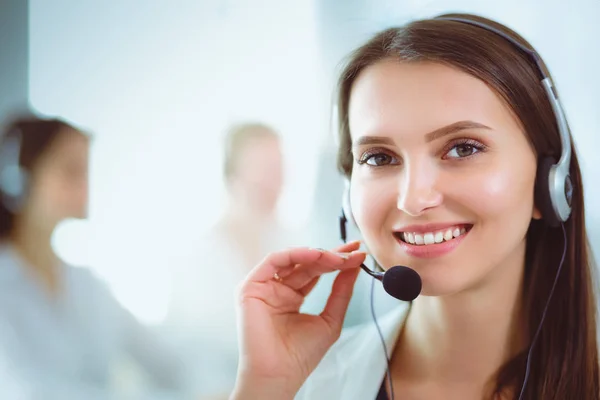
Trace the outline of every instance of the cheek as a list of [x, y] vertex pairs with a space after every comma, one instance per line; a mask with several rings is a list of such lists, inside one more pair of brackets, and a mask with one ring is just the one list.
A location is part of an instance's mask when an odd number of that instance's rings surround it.
[[58, 213], [62, 206], [62, 197], [65, 196], [61, 194], [60, 186], [51, 180], [47, 179], [43, 179], [30, 185], [28, 195], [28, 203], [39, 217], [51, 217]]
[[[448, 209], [454, 208], [452, 214], [457, 217], [465, 217], [476, 224], [468, 240], [468, 246], [462, 248], [459, 253], [464, 270], [472, 272], [472, 277], [479, 277], [483, 274], [492, 270], [495, 265], [501, 264], [513, 254], [517, 254], [524, 242], [532, 217], [534, 196], [535, 170], [535, 161], [531, 163], [520, 163], [520, 165], [510, 165], [506, 163], [485, 169], [459, 182], [455, 178], [456, 186], [448, 190], [445, 202]], [[464, 274], [465, 279], [470, 274]]]
[[[459, 180], [455, 179], [451, 180], [456, 184], [447, 192], [452, 193], [457, 202], [463, 205], [477, 215], [473, 216], [485, 223], [489, 219], [498, 219], [510, 220], [514, 217], [524, 218], [528, 223], [532, 215], [534, 197], [535, 169], [535, 164], [522, 164], [507, 163], [503, 165], [482, 169], [473, 176]], [[451, 202], [452, 198], [446, 198], [447, 202]]]
[[260, 178], [262, 183], [267, 187], [273, 190], [278, 190], [282, 183], [283, 179], [283, 172], [281, 167], [277, 164], [270, 164], [262, 170]]
[[390, 231], [389, 221], [393, 220], [392, 216], [399, 213], [397, 206], [397, 183], [390, 179], [384, 178], [364, 178], [351, 183], [351, 190], [350, 197], [352, 209], [352, 213], [365, 244], [372, 252], [377, 253], [377, 248], [383, 245], [382, 235], [387, 235]]
[[62, 179], [58, 177], [49, 177], [42, 180], [31, 188], [31, 199], [36, 208], [41, 212], [49, 216], [53, 216], [58, 218], [79, 212], [79, 208], [83, 207], [87, 201], [87, 184], [83, 181], [73, 181]]

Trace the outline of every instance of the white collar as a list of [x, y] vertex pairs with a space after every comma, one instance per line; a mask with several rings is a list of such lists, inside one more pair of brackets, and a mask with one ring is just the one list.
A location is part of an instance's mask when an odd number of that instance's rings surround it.
[[[297, 399], [331, 399], [335, 398], [348, 399], [352, 398], [361, 399], [375, 399], [387, 370], [387, 362], [379, 335], [373, 321], [345, 330], [339, 340], [329, 351], [302, 388]], [[389, 355], [391, 356], [410, 308], [409, 303], [400, 303], [396, 308], [378, 320], [382, 335]]]

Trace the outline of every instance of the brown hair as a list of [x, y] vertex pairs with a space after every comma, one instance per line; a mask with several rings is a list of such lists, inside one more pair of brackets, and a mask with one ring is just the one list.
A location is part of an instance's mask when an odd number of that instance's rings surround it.
[[234, 174], [236, 166], [237, 160], [246, 145], [253, 140], [263, 138], [271, 138], [278, 139], [279, 137], [275, 130], [266, 124], [254, 122], [249, 122], [236, 125], [230, 127], [226, 134], [225, 143], [224, 173], [226, 178], [230, 178]]
[[[348, 121], [348, 109], [353, 83], [364, 69], [385, 59], [401, 62], [437, 62], [457, 68], [483, 81], [508, 104], [522, 125], [531, 144], [539, 159], [546, 156], [559, 158], [561, 151], [560, 136], [554, 114], [540, 81], [536, 65], [514, 45], [497, 34], [470, 24], [434, 18], [415, 21], [403, 27], [388, 29], [378, 34], [352, 54], [349, 62], [340, 77], [338, 100], [339, 137], [338, 168], [348, 179], [352, 172], [351, 138]], [[598, 349], [597, 345], [595, 268], [589, 247], [585, 226], [584, 196], [578, 159], [573, 145], [570, 169], [574, 190], [571, 217], [563, 224], [567, 234], [567, 250], [563, 267], [541, 331], [532, 354], [530, 374], [525, 395], [525, 399], [600, 399]], [[553, 283], [565, 244], [562, 229], [549, 227], [542, 221], [532, 221], [527, 236], [525, 279], [523, 285], [523, 305], [528, 323], [526, 334], [530, 339], [534, 337]], [[524, 379], [526, 351], [519, 354], [500, 368], [492, 388], [491, 398], [513, 392], [518, 396]], [[475, 15], [459, 14], [447, 14], [443, 17], [456, 17], [479, 21], [502, 31], [526, 46], [532, 48], [523, 38], [503, 25]], [[537, 192], [536, 203], [541, 202]]]
[[[39, 159], [43, 156], [56, 140], [57, 137], [62, 133], [69, 130], [76, 132], [81, 132], [64, 121], [57, 119], [44, 119], [29, 115], [16, 118], [9, 122], [0, 139], [0, 147], [5, 146], [7, 139], [17, 136], [19, 140], [19, 154], [14, 156], [18, 161], [19, 167], [29, 175], [33, 172]], [[11, 233], [13, 229], [15, 221], [15, 214], [7, 207], [2, 199], [2, 193], [0, 193], [0, 240], [6, 239]], [[3, 164], [7, 160], [0, 160], [0, 168]]]

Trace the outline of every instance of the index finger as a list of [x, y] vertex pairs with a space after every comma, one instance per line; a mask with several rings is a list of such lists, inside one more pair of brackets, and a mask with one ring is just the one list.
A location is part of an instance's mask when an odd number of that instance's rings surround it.
[[361, 240], [357, 240], [355, 241], [349, 242], [342, 245], [338, 247], [333, 250], [335, 252], [351, 252], [359, 249], [361, 244]]
[[265, 282], [273, 279], [274, 275], [283, 269], [292, 268], [299, 264], [312, 263], [318, 261], [330, 263], [333, 265], [341, 264], [345, 261], [342, 256], [323, 250], [311, 248], [295, 248], [283, 251], [271, 253], [249, 273], [247, 280], [252, 281]]

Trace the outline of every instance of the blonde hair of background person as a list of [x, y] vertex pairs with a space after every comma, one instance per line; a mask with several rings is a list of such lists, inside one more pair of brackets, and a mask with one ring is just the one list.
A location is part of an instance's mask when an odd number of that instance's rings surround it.
[[[531, 57], [501, 35], [475, 24], [483, 23], [506, 34], [530, 50], [530, 43], [503, 25], [475, 15], [455, 14], [444, 17], [469, 19], [474, 24], [436, 18], [420, 20], [383, 31], [354, 52], [340, 78], [339, 97], [340, 144], [337, 164], [351, 183], [350, 197], [354, 218], [369, 251], [380, 266], [409, 265], [422, 276], [422, 295], [380, 321], [390, 353], [390, 375], [386, 378], [386, 361], [372, 324], [345, 332], [339, 340], [343, 319], [364, 254], [354, 242], [337, 249], [347, 254], [302, 248], [272, 253], [250, 273], [239, 293], [242, 350], [235, 399], [267, 398], [348, 399], [386, 398], [393, 391], [398, 398], [493, 399], [519, 398], [527, 374], [524, 399], [600, 399], [596, 316], [597, 284], [586, 232], [582, 179], [576, 149], [572, 149], [569, 168], [573, 191], [570, 217], [556, 228], [548, 224], [554, 214], [546, 207], [548, 193], [540, 187], [549, 156], [556, 162], [563, 152], [557, 119], [540, 79], [540, 70]], [[300, 304], [323, 272], [340, 270], [324, 311], [316, 316], [299, 314]], [[528, 353], [556, 278], [556, 286], [528, 366]], [[420, 243], [431, 230], [440, 230], [445, 244]]]
[[15, 377], [31, 392], [32, 398], [57, 399], [105, 399], [116, 394], [112, 385], [113, 366], [127, 354], [150, 375], [158, 388], [178, 391], [181, 383], [181, 366], [177, 356], [153, 332], [143, 326], [118, 303], [108, 288], [88, 270], [67, 265], [55, 254], [51, 241], [53, 233], [58, 224], [69, 218], [84, 219], [87, 215], [88, 193], [88, 165], [90, 139], [88, 135], [62, 120], [27, 115], [10, 121], [0, 141], [0, 325], [11, 329], [0, 337], [0, 345], [10, 359]]

